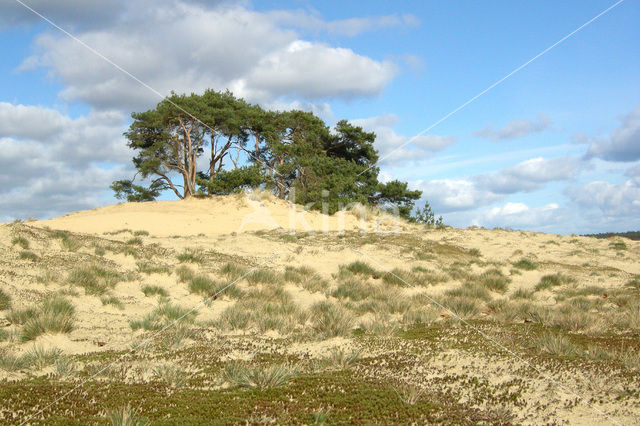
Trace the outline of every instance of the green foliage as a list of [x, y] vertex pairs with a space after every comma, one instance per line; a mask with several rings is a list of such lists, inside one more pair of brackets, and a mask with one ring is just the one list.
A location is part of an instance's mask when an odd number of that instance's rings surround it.
[[584, 236], [593, 237], [601, 239], [604, 239], [617, 236], [627, 238], [633, 240], [640, 240], [640, 231], [626, 231], [628, 232], [609, 233], [589, 234], [581, 235]]
[[128, 180], [119, 180], [113, 182], [109, 187], [114, 191], [116, 199], [125, 199], [129, 202], [142, 202], [155, 200], [160, 194], [162, 190], [167, 188], [159, 181], [155, 181], [151, 183], [149, 187], [145, 187], [133, 184], [133, 182]]
[[431, 207], [428, 201], [426, 201], [425, 205], [422, 209], [418, 208], [415, 213], [410, 220], [416, 223], [423, 224], [430, 228], [440, 228], [444, 226], [442, 216], [440, 216], [436, 219]]
[[[115, 181], [111, 186], [118, 198], [130, 201], [149, 201], [157, 198], [162, 191], [170, 190], [181, 199], [196, 195], [196, 184], [200, 193], [215, 194], [229, 194], [253, 187], [262, 187], [281, 198], [331, 213], [356, 202], [390, 209], [409, 219], [415, 200], [420, 199], [421, 191], [410, 191], [405, 182], [395, 181], [384, 183], [378, 181], [378, 154], [374, 146], [376, 135], [341, 119], [332, 133], [322, 120], [310, 112], [298, 111], [270, 112], [237, 98], [232, 93], [207, 90], [202, 94], [178, 95], [173, 93], [150, 110], [132, 114], [133, 121], [126, 135], [129, 147], [136, 153], [133, 162], [139, 176], [150, 184], [146, 186], [134, 184], [132, 179]], [[197, 170], [197, 159], [206, 153], [209, 157], [206, 170]], [[182, 177], [182, 183], [173, 183], [176, 175]], [[434, 225], [442, 222], [434, 220]]]
[[224, 195], [241, 192], [243, 190], [260, 186], [264, 181], [259, 167], [255, 165], [239, 167], [231, 170], [221, 170], [216, 173], [213, 179], [209, 180], [207, 176], [201, 173], [197, 179], [197, 183], [200, 187], [200, 190], [209, 194]]

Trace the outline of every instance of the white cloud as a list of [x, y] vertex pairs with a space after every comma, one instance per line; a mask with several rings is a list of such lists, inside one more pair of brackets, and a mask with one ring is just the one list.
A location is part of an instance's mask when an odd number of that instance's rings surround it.
[[603, 181], [595, 181], [581, 187], [573, 187], [567, 188], [565, 192], [570, 198], [575, 203], [581, 208], [586, 210], [593, 209], [598, 209], [606, 215], [621, 217], [635, 217], [636, 219], [640, 217], [640, 177], [635, 177], [619, 184], [614, 184]]
[[363, 127], [363, 130], [375, 132], [376, 136], [375, 146], [379, 153], [381, 159], [381, 163], [389, 164], [406, 161], [406, 160], [423, 158], [448, 147], [454, 144], [458, 139], [454, 136], [425, 135], [416, 137], [408, 144], [407, 143], [412, 137], [397, 134], [392, 128], [399, 122], [399, 118], [393, 114], [387, 114], [368, 118], [349, 120], [352, 124]]
[[427, 200], [433, 207], [436, 212], [441, 213], [469, 210], [488, 205], [503, 198], [501, 196], [492, 192], [478, 187], [474, 182], [467, 180], [458, 180], [444, 179], [440, 180], [419, 181], [411, 183], [411, 187], [423, 191], [422, 198]]
[[594, 137], [590, 138], [580, 132], [575, 138], [583, 143], [591, 142], [586, 157], [590, 159], [595, 157], [610, 161], [635, 161], [640, 159], [640, 104], [636, 108], [622, 118], [622, 124], [618, 127], [610, 132], [609, 137]]
[[580, 169], [582, 165], [578, 159], [569, 157], [561, 157], [549, 159], [538, 157], [519, 163], [512, 167], [503, 169], [494, 173], [479, 175], [473, 178], [480, 187], [484, 188], [496, 193], [505, 194], [509, 194], [524, 191], [531, 191], [539, 189], [549, 182], [563, 180], [572, 179]]
[[243, 80], [242, 85], [260, 99], [266, 99], [286, 95], [293, 95], [308, 99], [314, 99], [328, 97], [338, 97], [349, 98], [379, 93], [382, 89], [396, 74], [396, 66], [389, 62], [378, 62], [366, 57], [358, 55], [349, 49], [335, 48], [320, 44], [297, 40], [282, 48], [265, 55]]
[[539, 114], [537, 121], [527, 120], [515, 120], [508, 123], [503, 127], [497, 130], [490, 127], [485, 128], [474, 132], [475, 135], [481, 137], [496, 141], [526, 137], [533, 133], [541, 132], [547, 129], [551, 123], [549, 117], [543, 114]]
[[[308, 102], [333, 97], [347, 98], [377, 95], [397, 72], [395, 65], [388, 61], [378, 61], [345, 48], [337, 48], [318, 43], [301, 40], [295, 32], [282, 26], [268, 13], [256, 12], [240, 6], [219, 5], [212, 7], [175, 1], [164, 1], [148, 9], [134, 3], [109, 26], [78, 31], [77, 36], [100, 53], [164, 95], [173, 90], [177, 92], [200, 92], [208, 88], [232, 90], [235, 94], [256, 102], [272, 102], [281, 97], [301, 97]], [[157, 95], [72, 39], [53, 31], [37, 38], [38, 53], [23, 62], [23, 69], [38, 65], [47, 67], [66, 87], [60, 94], [64, 99], [82, 101], [100, 109], [145, 110], [160, 101]]]
[[550, 203], [543, 206], [532, 208], [523, 203], [513, 202], [508, 202], [501, 206], [494, 207], [483, 213], [474, 220], [477, 224], [488, 227], [493, 227], [498, 226], [502, 227], [531, 229], [532, 228], [543, 229], [547, 227], [556, 225], [561, 220], [560, 218], [564, 213], [557, 203]]
[[109, 184], [114, 180], [132, 174], [131, 167], [120, 165], [131, 160], [132, 154], [126, 146], [122, 132], [125, 125], [124, 117], [116, 112], [91, 113], [86, 117], [74, 119], [47, 108], [0, 103], [0, 192], [0, 200], [2, 221], [11, 217], [46, 216], [61, 214], [80, 209], [92, 208], [101, 203], [100, 199], [107, 193]]

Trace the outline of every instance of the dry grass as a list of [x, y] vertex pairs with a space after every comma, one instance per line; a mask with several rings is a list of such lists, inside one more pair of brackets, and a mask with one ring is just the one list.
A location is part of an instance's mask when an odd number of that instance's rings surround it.
[[515, 268], [529, 271], [537, 269], [538, 265], [532, 261], [526, 258], [521, 258], [521, 259], [514, 263], [512, 264]]
[[59, 296], [50, 296], [43, 300], [33, 315], [25, 321], [22, 330], [22, 340], [25, 341], [33, 340], [40, 335], [47, 333], [67, 333], [73, 330], [75, 309], [69, 301]]
[[0, 289], [0, 311], [10, 309], [11, 305], [11, 298], [4, 290]]
[[536, 291], [548, 289], [566, 284], [575, 282], [574, 278], [564, 275], [561, 273], [557, 273], [555, 274], [551, 274], [543, 276], [540, 281], [535, 287]]
[[533, 347], [544, 353], [551, 355], [562, 357], [571, 357], [576, 356], [580, 353], [579, 347], [572, 343], [569, 338], [560, 334], [546, 333], [533, 342]]
[[88, 265], [79, 267], [71, 271], [67, 279], [68, 284], [82, 287], [87, 295], [103, 295], [112, 288], [119, 282], [123, 281], [127, 278], [122, 274], [114, 270], [97, 265]]
[[21, 237], [15, 237], [11, 240], [11, 244], [13, 245], [17, 245], [22, 248], [22, 249], [27, 250], [30, 248], [30, 244], [28, 240], [26, 238], [19, 236]]
[[313, 327], [314, 331], [318, 333], [318, 337], [326, 338], [349, 335], [354, 324], [355, 319], [351, 313], [336, 303], [326, 302], [318, 302], [311, 307]]
[[127, 406], [115, 409], [109, 410], [105, 413], [105, 416], [110, 425], [115, 426], [143, 426], [149, 424], [149, 421], [145, 418], [138, 415], [137, 412], [128, 405]]
[[298, 368], [286, 365], [256, 366], [249, 366], [238, 363], [232, 363], [225, 366], [223, 373], [223, 379], [232, 386], [244, 387], [251, 388], [264, 389], [282, 385], [298, 374]]
[[162, 287], [155, 285], [145, 285], [141, 290], [145, 296], [149, 297], [150, 296], [156, 296], [166, 297], [168, 296], [168, 292]]
[[201, 250], [197, 249], [187, 249], [178, 255], [177, 256], [178, 261], [182, 263], [188, 262], [192, 263], [201, 264], [205, 262], [205, 257]]

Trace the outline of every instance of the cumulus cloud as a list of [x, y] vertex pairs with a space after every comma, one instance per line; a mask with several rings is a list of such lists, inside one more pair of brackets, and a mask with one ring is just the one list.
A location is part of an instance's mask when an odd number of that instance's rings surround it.
[[[444, 179], [412, 182], [412, 188], [423, 190], [423, 198], [429, 201], [436, 211], [445, 213], [469, 211], [487, 206], [504, 199], [507, 195], [522, 192], [528, 192], [540, 189], [548, 182], [564, 180], [573, 178], [582, 166], [578, 159], [567, 157], [549, 159], [535, 158], [521, 162], [512, 167], [506, 168], [494, 173], [477, 175], [464, 179]], [[520, 204], [507, 203], [501, 210], [496, 210], [491, 217], [486, 215], [485, 219], [515, 213], [514, 209], [523, 208]]]
[[523, 191], [532, 191], [542, 188], [547, 182], [572, 179], [583, 165], [577, 158], [563, 157], [548, 159], [540, 157], [524, 161], [512, 167], [506, 168], [494, 173], [478, 175], [474, 179], [480, 187], [501, 194], [510, 194]]
[[[295, 31], [283, 27], [268, 13], [257, 12], [238, 5], [222, 5], [208, 7], [199, 3], [165, 2], [144, 9], [135, 3], [107, 27], [84, 29], [75, 34], [84, 42], [165, 96], [172, 90], [179, 92], [201, 92], [207, 88], [230, 89], [236, 94], [255, 102], [272, 102], [280, 97], [300, 97], [307, 102], [325, 98], [348, 98], [377, 95], [397, 73], [397, 66], [389, 61], [380, 61], [358, 54], [352, 50], [299, 39]], [[36, 41], [37, 52], [23, 62], [22, 69], [38, 66], [47, 67], [66, 87], [60, 94], [64, 99], [83, 101], [98, 109], [144, 110], [158, 103], [159, 96], [70, 38], [54, 31], [39, 36]]]
[[598, 209], [606, 215], [621, 217], [640, 217], [640, 177], [635, 177], [622, 183], [614, 184], [603, 181], [594, 181], [579, 187], [570, 187], [565, 190], [566, 195], [581, 208], [586, 210], [593, 209]]
[[533, 228], [542, 229], [555, 225], [561, 221], [561, 217], [564, 213], [557, 203], [550, 203], [543, 206], [532, 208], [523, 203], [515, 202], [508, 202], [501, 206], [493, 207], [479, 216], [475, 222], [480, 225], [488, 227], [494, 227], [525, 228], [529, 229]]
[[583, 134], [578, 134], [577, 138], [584, 143], [591, 143], [585, 158], [598, 158], [609, 161], [619, 161], [623, 162], [640, 160], [640, 104], [636, 108], [622, 118], [622, 122], [620, 126], [611, 131], [609, 137], [588, 137]]
[[131, 174], [131, 167], [121, 164], [129, 161], [132, 156], [124, 141], [122, 130], [125, 125], [124, 117], [118, 112], [101, 112], [74, 119], [47, 108], [0, 103], [0, 190], [1, 220], [7, 220], [12, 217], [45, 216], [61, 214], [98, 205], [113, 180]]
[[[376, 136], [375, 146], [379, 153], [381, 159], [381, 163], [391, 164], [404, 161], [411, 159], [422, 158], [429, 156], [436, 152], [441, 151], [454, 144], [458, 139], [454, 136], [424, 135], [413, 138], [409, 136], [400, 135], [392, 129], [399, 122], [399, 118], [393, 114], [380, 115], [363, 119], [359, 119], [349, 120], [352, 124], [363, 127], [364, 130], [375, 132]], [[411, 140], [409, 144], [406, 143]]]
[[525, 137], [535, 133], [541, 132], [547, 129], [551, 123], [549, 117], [541, 113], [536, 120], [515, 120], [508, 123], [503, 127], [499, 129], [495, 129], [488, 127], [474, 132], [474, 135], [495, 141], [500, 141]]
[[461, 179], [460, 180], [444, 179], [442, 180], [434, 180], [413, 182], [411, 187], [423, 191], [423, 198], [429, 202], [436, 212], [441, 213], [469, 210], [488, 205], [503, 198], [502, 196], [481, 188], [473, 181]]
[[334, 48], [321, 44], [297, 40], [282, 48], [265, 55], [245, 78], [241, 83], [244, 90], [261, 99], [290, 95], [300, 96], [305, 99], [314, 99], [328, 97], [339, 97], [350, 98], [378, 93], [396, 73], [396, 66], [389, 62], [378, 62], [366, 57], [355, 54], [351, 49]]

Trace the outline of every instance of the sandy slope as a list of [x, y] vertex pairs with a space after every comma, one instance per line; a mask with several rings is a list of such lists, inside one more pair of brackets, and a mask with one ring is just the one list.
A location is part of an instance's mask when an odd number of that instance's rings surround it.
[[[126, 350], [141, 337], [141, 331], [132, 332], [129, 322], [153, 311], [158, 305], [157, 299], [142, 294], [141, 288], [146, 285], [159, 285], [168, 292], [172, 302], [185, 308], [201, 305], [202, 297], [190, 292], [185, 284], [177, 280], [175, 271], [180, 265], [176, 257], [185, 250], [193, 249], [206, 253], [207, 259], [202, 265], [190, 265], [196, 272], [216, 277], [221, 266], [229, 261], [250, 267], [259, 265], [282, 273], [287, 266], [310, 266], [321, 277], [333, 283], [341, 265], [361, 260], [380, 270], [423, 268], [437, 274], [451, 274], [450, 269], [455, 266], [477, 276], [492, 268], [498, 268], [511, 280], [506, 294], [493, 293], [492, 297], [507, 300], [519, 289], [532, 290], [544, 275], [561, 272], [575, 278], [572, 288], [599, 286], [606, 292], [618, 289], [640, 272], [640, 242], [621, 239], [600, 240], [592, 238], [504, 230], [454, 229], [431, 230], [399, 221], [388, 215], [361, 209], [328, 217], [316, 212], [303, 212], [301, 208], [265, 195], [239, 195], [209, 199], [119, 204], [22, 225], [0, 224], [0, 287], [12, 297], [14, 309], [28, 307], [49, 293], [67, 288], [66, 280], [70, 270], [80, 265], [98, 263], [131, 276], [118, 282], [111, 292], [123, 303], [123, 309], [103, 304], [99, 297], [79, 293], [72, 297], [77, 313], [77, 327], [69, 334], [40, 336], [34, 341], [24, 343], [14, 339], [0, 343], [0, 349], [7, 348], [16, 353], [25, 353], [36, 345], [58, 348], [71, 355], [109, 350]], [[408, 298], [421, 292], [437, 298], [465, 282], [463, 278], [449, 278], [443, 282], [419, 288], [401, 287], [396, 290], [397, 295]], [[311, 291], [289, 282], [284, 288], [302, 310], [330, 297], [330, 291]], [[341, 337], [322, 342], [297, 343], [286, 350], [293, 354], [308, 353], [311, 357], [326, 353], [329, 347], [352, 345], [352, 339]], [[205, 324], [216, 320], [225, 309], [237, 302], [224, 296], [198, 309], [198, 321]], [[433, 364], [434, 371], [459, 374], [469, 354], [448, 355], [446, 364]], [[553, 408], [550, 415], [566, 420], [587, 423], [597, 420], [599, 416]], [[50, 236], [50, 230], [68, 230], [82, 245], [72, 252], [58, 239]], [[39, 257], [37, 262], [21, 259], [14, 238], [22, 235], [30, 241], [29, 249]], [[551, 307], [557, 306], [557, 294], [550, 290], [536, 292], [535, 303]], [[140, 263], [148, 260], [167, 267], [168, 273], [141, 274], [138, 270]], [[512, 264], [523, 257], [539, 264], [538, 270], [513, 271]], [[489, 362], [474, 373], [482, 377], [485, 368], [509, 371], [509, 361]], [[251, 359], [254, 354], [235, 349], [224, 358]], [[134, 230], [149, 232], [139, 236], [142, 244], [130, 245]], [[546, 384], [541, 380], [535, 392], [543, 399]], [[611, 249], [613, 241], [624, 242], [625, 251]], [[21, 378], [21, 374], [3, 372], [0, 368], [0, 377]], [[134, 257], [119, 249], [130, 247], [140, 255]], [[364, 321], [375, 317], [369, 312], [358, 320]], [[97, 248], [107, 248], [106, 253], [97, 256]], [[480, 256], [481, 262], [469, 262], [473, 256]], [[239, 288], [249, 288], [247, 282], [239, 282]], [[264, 335], [278, 337], [278, 332], [270, 331]], [[105, 347], [96, 345], [98, 341], [107, 343]], [[336, 231], [347, 231], [343, 237]]]
[[209, 236], [280, 228], [299, 232], [314, 231], [328, 231], [365, 229], [369, 231], [377, 230], [389, 231], [397, 227], [402, 230], [402, 224], [387, 215], [371, 217], [364, 221], [350, 213], [340, 213], [330, 217], [315, 211], [306, 213], [301, 206], [287, 203], [269, 196], [260, 196], [246, 197], [240, 195], [206, 199], [193, 199], [182, 201], [160, 201], [140, 203], [123, 203], [87, 211], [77, 212], [53, 219], [35, 222], [34, 225], [87, 233], [100, 234], [126, 228], [147, 231], [156, 237], [204, 235]]

